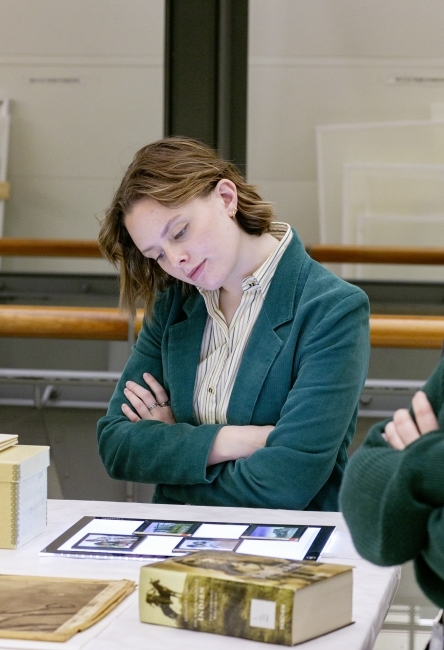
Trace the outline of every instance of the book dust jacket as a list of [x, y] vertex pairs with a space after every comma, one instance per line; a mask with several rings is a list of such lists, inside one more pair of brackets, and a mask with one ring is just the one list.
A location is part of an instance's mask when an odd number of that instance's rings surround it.
[[[306, 588], [347, 572], [351, 577], [351, 567], [309, 562], [297, 562], [283, 559], [244, 555], [229, 552], [203, 551], [141, 567], [140, 591], [140, 621], [174, 627], [238, 637], [284, 645], [295, 644], [294, 626], [295, 594], [304, 591], [315, 594], [316, 590]], [[318, 613], [318, 607], [311, 596], [309, 606]], [[351, 621], [336, 624], [336, 629]]]

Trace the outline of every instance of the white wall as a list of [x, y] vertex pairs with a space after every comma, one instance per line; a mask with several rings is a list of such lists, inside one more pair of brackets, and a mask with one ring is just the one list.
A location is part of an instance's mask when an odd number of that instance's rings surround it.
[[[17, 237], [93, 239], [97, 237], [99, 227], [96, 218], [106, 207], [123, 172], [136, 150], [148, 142], [163, 136], [163, 95], [164, 0], [0, 0], [0, 97], [9, 97], [11, 101], [11, 124], [8, 178], [11, 183], [11, 198], [6, 202], [4, 236]], [[112, 268], [104, 261], [10, 258], [4, 257], [1, 269], [15, 271], [110, 272]]]
[[[139, 146], [162, 135], [164, 0], [0, 0], [0, 96], [10, 96], [12, 113], [9, 172], [13, 192], [6, 208], [4, 235], [22, 237], [95, 238], [99, 229], [95, 216], [105, 208], [125, 166]], [[248, 179], [260, 185], [266, 198], [276, 202], [279, 217], [292, 223], [307, 243], [319, 241], [315, 143], [315, 124], [401, 119], [429, 119], [431, 103], [444, 103], [444, 83], [388, 85], [387, 80], [395, 76], [444, 76], [444, 3], [435, 0], [250, 0], [248, 131]], [[109, 271], [103, 261], [3, 258], [4, 270], [82, 272]]]
[[[439, 0], [317, 0], [250, 0], [248, 127], [248, 179], [261, 186], [264, 197], [276, 203], [278, 217], [295, 225], [305, 243], [319, 242], [318, 204], [316, 174], [315, 125], [322, 124], [431, 118], [431, 104], [444, 102], [444, 3]], [[410, 77], [435, 77], [435, 83], [387, 83], [395, 76]]]

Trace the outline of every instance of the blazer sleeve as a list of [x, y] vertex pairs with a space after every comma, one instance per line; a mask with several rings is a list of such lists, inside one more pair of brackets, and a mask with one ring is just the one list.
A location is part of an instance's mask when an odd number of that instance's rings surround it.
[[395, 450], [386, 443], [381, 435], [389, 419], [379, 423], [372, 428], [364, 444], [353, 456], [345, 474], [340, 496], [340, 504], [357, 549], [362, 556], [378, 565], [393, 565], [414, 559], [418, 582], [429, 597], [440, 606], [444, 605], [444, 385], [444, 360], [427, 383], [424, 389], [438, 417], [440, 429], [421, 437], [402, 451]]
[[144, 386], [143, 373], [148, 371], [164, 386], [164, 379], [162, 361], [162, 343], [166, 319], [172, 305], [165, 294], [149, 324], [144, 323], [131, 355], [113, 394], [106, 416], [98, 421], [98, 436], [99, 452], [107, 472], [112, 478], [139, 482], [182, 484], [205, 483], [207, 458], [216, 435], [222, 425], [203, 425], [197, 426], [184, 422], [172, 425], [157, 421], [141, 420], [132, 424], [121, 411], [121, 405], [125, 403], [131, 406], [123, 392], [126, 382], [130, 379]]
[[335, 471], [337, 484], [331, 484], [333, 509], [337, 509], [337, 497], [343, 466], [338, 467], [338, 455], [345, 452], [344, 438], [347, 432], [354, 428], [358, 401], [366, 376], [369, 350], [368, 303], [364, 294], [356, 292], [326, 306], [327, 299], [321, 298], [323, 313], [301, 327], [306, 333], [305, 341], [294, 350], [292, 362], [296, 368], [297, 377], [281, 410], [280, 417], [268, 438], [266, 447], [255, 452], [250, 457], [213, 466], [207, 469], [205, 484], [174, 486], [164, 484], [161, 488], [166, 498], [199, 505], [238, 506], [271, 508], [304, 509], [325, 486]]

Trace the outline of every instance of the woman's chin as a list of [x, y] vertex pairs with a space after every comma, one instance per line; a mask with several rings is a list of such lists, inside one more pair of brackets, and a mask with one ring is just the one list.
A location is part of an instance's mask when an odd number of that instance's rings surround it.
[[202, 281], [203, 282], [196, 283], [196, 285], [199, 289], [207, 291], [211, 291], [218, 290], [221, 288], [221, 284], [216, 282]]

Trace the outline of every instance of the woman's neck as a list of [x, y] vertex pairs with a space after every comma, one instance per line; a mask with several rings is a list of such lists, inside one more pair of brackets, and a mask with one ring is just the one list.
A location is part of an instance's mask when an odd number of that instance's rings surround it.
[[238, 273], [228, 286], [224, 286], [220, 289], [219, 300], [219, 307], [229, 325], [235, 312], [241, 301], [243, 293], [242, 282], [245, 278], [253, 274], [266, 260], [273, 252], [277, 248], [279, 241], [269, 233], [265, 233], [259, 237], [246, 234], [242, 249], [242, 256], [240, 260]]

